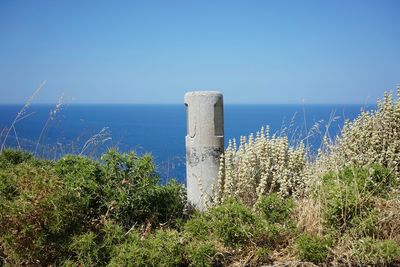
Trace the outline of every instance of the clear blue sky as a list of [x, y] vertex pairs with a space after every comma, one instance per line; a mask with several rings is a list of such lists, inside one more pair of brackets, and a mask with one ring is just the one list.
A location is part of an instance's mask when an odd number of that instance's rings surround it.
[[48, 80], [47, 85], [36, 99], [36, 103], [55, 103], [61, 92], [65, 94], [70, 103], [182, 103], [184, 92], [191, 90], [218, 90], [223, 91], [226, 103], [303, 103], [360, 103], [373, 102], [387, 90], [393, 90], [400, 80], [400, 1], [395, 0], [291, 1], [252, 1], [218, 0], [206, 1], [174, 0], [113, 1], [1, 0], [0, 5], [0, 103], [23, 103], [42, 80]]

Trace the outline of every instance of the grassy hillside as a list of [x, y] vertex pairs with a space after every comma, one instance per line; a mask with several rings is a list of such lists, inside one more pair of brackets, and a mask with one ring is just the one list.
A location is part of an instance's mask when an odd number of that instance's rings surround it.
[[3, 150], [0, 154], [0, 265], [9, 266], [258, 266], [266, 265], [305, 266], [375, 266], [400, 265], [400, 195], [399, 190], [400, 174], [400, 103], [389, 94], [379, 103], [376, 111], [362, 114], [354, 121], [346, 124], [341, 136], [334, 139], [324, 138], [324, 145], [316, 157], [311, 158], [302, 142], [291, 147], [286, 136], [271, 136], [264, 130], [254, 136], [242, 140], [238, 147], [232, 142], [222, 159], [218, 185], [213, 196], [206, 196], [210, 208], [205, 212], [197, 211], [187, 204], [185, 188], [173, 181], [165, 185], [160, 185], [150, 156], [139, 157], [133, 153], [121, 154], [114, 150], [105, 153], [100, 161], [73, 155], [69, 155], [57, 161], [42, 160], [22, 151]]

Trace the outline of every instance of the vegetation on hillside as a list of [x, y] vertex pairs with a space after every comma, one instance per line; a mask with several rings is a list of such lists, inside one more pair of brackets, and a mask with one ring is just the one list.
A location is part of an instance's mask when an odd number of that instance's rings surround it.
[[23, 151], [4, 150], [0, 155], [0, 253], [3, 264], [15, 266], [23, 265], [36, 266], [59, 264], [71, 257], [80, 261], [89, 257], [93, 265], [108, 262], [112, 246], [130, 231], [149, 231], [155, 226], [173, 227], [184, 218], [186, 203], [184, 188], [174, 180], [164, 186], [158, 185], [158, 177], [154, 170], [154, 165], [150, 156], [139, 157], [133, 153], [121, 154], [113, 150], [103, 155], [101, 163], [79, 156], [69, 155], [56, 162], [37, 159]]
[[187, 204], [185, 188], [173, 181], [161, 186], [150, 155], [139, 156], [134, 153], [120, 153], [112, 149], [98, 161], [75, 155], [68, 155], [57, 161], [42, 160], [22, 151], [2, 149], [0, 156], [0, 265], [11, 266], [255, 266], [282, 264], [292, 266], [400, 266], [400, 175], [400, 101], [387, 94], [374, 112], [363, 112], [355, 121], [346, 123], [341, 135], [334, 140], [325, 139], [317, 157], [311, 160], [302, 144], [292, 147], [285, 136], [269, 136], [267, 129], [242, 141], [238, 148], [232, 141], [222, 160], [218, 187], [213, 196], [208, 196], [209, 208], [206, 212], [197, 211]]

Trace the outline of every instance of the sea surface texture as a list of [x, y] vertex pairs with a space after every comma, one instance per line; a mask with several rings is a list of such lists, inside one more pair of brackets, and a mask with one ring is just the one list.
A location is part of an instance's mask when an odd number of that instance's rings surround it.
[[[151, 153], [156, 163], [158, 171], [163, 181], [174, 178], [181, 182], [185, 182], [185, 150], [186, 114], [184, 105], [72, 105], [66, 106], [50, 115], [55, 106], [47, 105], [32, 105], [24, 114], [25, 118], [15, 123], [15, 131], [11, 130], [6, 142], [7, 147], [17, 147], [34, 152], [40, 156], [51, 159], [59, 158], [68, 153], [87, 155], [98, 159], [103, 152], [110, 148], [115, 147], [122, 152], [133, 150], [140, 154]], [[361, 110], [374, 108], [373, 106], [351, 105], [225, 105], [224, 109], [225, 123], [225, 144], [229, 139], [234, 138], [238, 141], [241, 135], [255, 134], [263, 126], [269, 125], [271, 134], [287, 134], [293, 144], [302, 140], [311, 146], [314, 152], [320, 145], [322, 136], [326, 131], [328, 125], [328, 134], [332, 137], [339, 133], [345, 120], [357, 117]], [[0, 121], [1, 140], [2, 144], [6, 134], [22, 105], [0, 105]]]

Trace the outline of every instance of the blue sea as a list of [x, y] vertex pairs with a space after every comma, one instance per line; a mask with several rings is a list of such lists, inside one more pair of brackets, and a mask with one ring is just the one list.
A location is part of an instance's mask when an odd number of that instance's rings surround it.
[[[106, 150], [112, 147], [116, 147], [123, 152], [131, 150], [135, 150], [138, 154], [151, 153], [163, 182], [173, 177], [182, 182], [185, 182], [185, 154], [186, 114], [184, 105], [73, 105], [65, 106], [49, 120], [51, 111], [55, 107], [51, 105], [31, 105], [24, 115], [28, 116], [15, 124], [16, 133], [12, 130], [6, 144], [10, 147], [21, 147], [26, 150], [34, 151], [41, 156], [46, 158], [55, 159], [69, 153], [82, 154], [97, 158]], [[325, 131], [324, 127], [330, 120], [329, 132], [332, 137], [339, 133], [345, 119], [355, 119], [362, 109], [374, 108], [372, 106], [350, 105], [224, 105], [225, 125], [225, 144], [232, 138], [239, 139], [241, 135], [258, 132], [262, 126], [269, 125], [272, 133], [284, 133], [288, 134], [293, 143], [302, 139], [314, 149], [320, 145], [321, 136], [314, 126], [313, 136], [306, 137], [315, 124], [319, 124], [321, 134]], [[0, 141], [3, 142], [5, 129], [9, 127], [22, 106], [18, 105], [0, 105], [0, 131], [3, 130]]]

